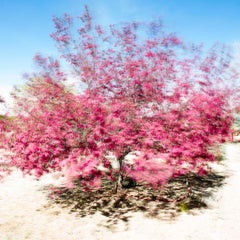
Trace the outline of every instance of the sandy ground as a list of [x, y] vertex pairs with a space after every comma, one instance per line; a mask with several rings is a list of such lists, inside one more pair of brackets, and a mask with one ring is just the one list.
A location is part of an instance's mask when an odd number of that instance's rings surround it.
[[240, 192], [239, 188], [240, 184], [240, 143], [235, 143], [225, 145], [227, 159], [222, 166], [217, 166], [218, 171], [221, 171], [227, 174], [226, 183], [209, 201], [209, 208], [204, 210], [199, 210], [194, 214], [183, 213], [174, 220], [169, 221], [146, 217], [140, 213], [133, 213], [127, 226], [120, 222], [115, 228], [108, 229], [101, 225], [107, 219], [99, 214], [83, 218], [78, 217], [76, 214], [70, 214], [68, 210], [55, 206], [48, 207], [47, 201], [45, 193], [41, 191], [42, 187], [50, 183], [58, 183], [60, 181], [48, 176], [39, 181], [35, 181], [30, 177], [23, 178], [20, 172], [14, 172], [11, 176], [7, 177], [3, 183], [0, 183], [0, 240], [22, 240], [26, 239], [35, 240], [121, 240], [125, 239], [132, 240], [176, 240], [240, 240]]

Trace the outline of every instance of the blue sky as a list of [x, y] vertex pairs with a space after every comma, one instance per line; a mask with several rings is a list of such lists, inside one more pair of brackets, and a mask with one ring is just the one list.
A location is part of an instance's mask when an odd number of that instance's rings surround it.
[[35, 53], [39, 52], [45, 55], [51, 55], [56, 56], [57, 52], [53, 40], [48, 36], [54, 31], [52, 20], [52, 16], [60, 16], [65, 12], [75, 16], [81, 14], [84, 5], [88, 4], [91, 12], [96, 21], [106, 25], [119, 22], [133, 20], [150, 20], [161, 16], [168, 31], [176, 32], [186, 41], [198, 43], [203, 42], [208, 46], [215, 42], [222, 42], [232, 45], [240, 42], [240, 0], [154, 0], [68, 0], [0, 0], [0, 27], [1, 31], [0, 40], [0, 95], [6, 96], [8, 91], [15, 85], [23, 83], [22, 77], [22, 73], [34, 71], [34, 66], [32, 60]]

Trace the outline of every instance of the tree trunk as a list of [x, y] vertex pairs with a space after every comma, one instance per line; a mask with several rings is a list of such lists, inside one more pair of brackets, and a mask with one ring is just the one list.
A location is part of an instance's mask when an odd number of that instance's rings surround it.
[[119, 166], [119, 170], [116, 182], [115, 181], [114, 193], [117, 193], [119, 189], [122, 189], [123, 172], [123, 161], [125, 157], [129, 152], [130, 154], [130, 148], [129, 148], [118, 158]]

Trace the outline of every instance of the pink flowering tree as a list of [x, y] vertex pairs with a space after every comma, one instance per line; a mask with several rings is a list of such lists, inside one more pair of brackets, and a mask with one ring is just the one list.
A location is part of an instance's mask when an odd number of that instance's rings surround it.
[[57, 61], [37, 55], [35, 59], [41, 68], [39, 73], [29, 76], [25, 87], [15, 92], [14, 96], [17, 108], [16, 118], [12, 127], [12, 134], [5, 140], [13, 153], [11, 162], [25, 173], [34, 174], [39, 177], [46, 172], [59, 170], [63, 170], [71, 187], [76, 179], [87, 189], [100, 188], [104, 177], [115, 182], [115, 193], [125, 177], [130, 177], [136, 181], [156, 187], [161, 186], [171, 178], [191, 172], [202, 174], [208, 170], [208, 163], [217, 159], [211, 149], [231, 136], [231, 126], [233, 121], [229, 99], [236, 95], [233, 86], [236, 75], [230, 68], [230, 58], [223, 46], [214, 46], [205, 55], [201, 47], [185, 44], [174, 34], [164, 33], [161, 21], [146, 23], [133, 22], [120, 25], [112, 25], [106, 30], [93, 22], [87, 8], [79, 19], [80, 25], [76, 33], [72, 33], [74, 19], [68, 15], [54, 19], [56, 31], [52, 35], [63, 57], [72, 68], [82, 90], [73, 92], [65, 83], [67, 77], [62, 71]]
[[[5, 122], [4, 115], [0, 114], [0, 140], [4, 138], [2, 136], [5, 130], [4, 131]], [[4, 99], [0, 96], [0, 105], [4, 103]], [[0, 142], [0, 146], [1, 148], [1, 144]]]
[[[6, 135], [8, 131], [8, 122], [9, 120], [6, 114], [1, 114], [0, 112], [0, 180], [2, 180], [6, 175], [10, 173], [10, 171], [8, 163], [8, 159], [5, 159], [3, 155], [6, 142]], [[5, 103], [4, 99], [0, 96], [0, 107], [1, 105], [1, 104]]]

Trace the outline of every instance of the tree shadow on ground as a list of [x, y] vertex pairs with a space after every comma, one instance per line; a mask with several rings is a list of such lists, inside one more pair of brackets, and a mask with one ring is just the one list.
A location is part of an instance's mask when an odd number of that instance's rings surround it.
[[167, 220], [175, 218], [182, 211], [190, 212], [194, 209], [207, 208], [208, 206], [206, 202], [207, 199], [212, 196], [215, 191], [224, 184], [224, 176], [213, 173], [210, 173], [204, 176], [199, 176], [194, 174], [190, 174], [186, 176], [181, 176], [170, 180], [164, 188], [160, 189], [153, 189], [142, 185], [138, 185], [128, 189], [123, 189], [114, 195], [112, 191], [113, 187], [113, 182], [105, 181], [102, 189], [98, 190], [85, 192], [79, 184], [73, 189], [51, 187], [49, 186], [44, 190], [47, 190], [50, 204], [58, 203], [62, 206], [70, 209], [70, 212], [77, 212], [82, 217], [99, 212], [108, 218], [104, 226], [110, 227], [116, 224], [120, 221], [128, 222], [132, 212], [144, 212], [145, 216], [154, 217]]

